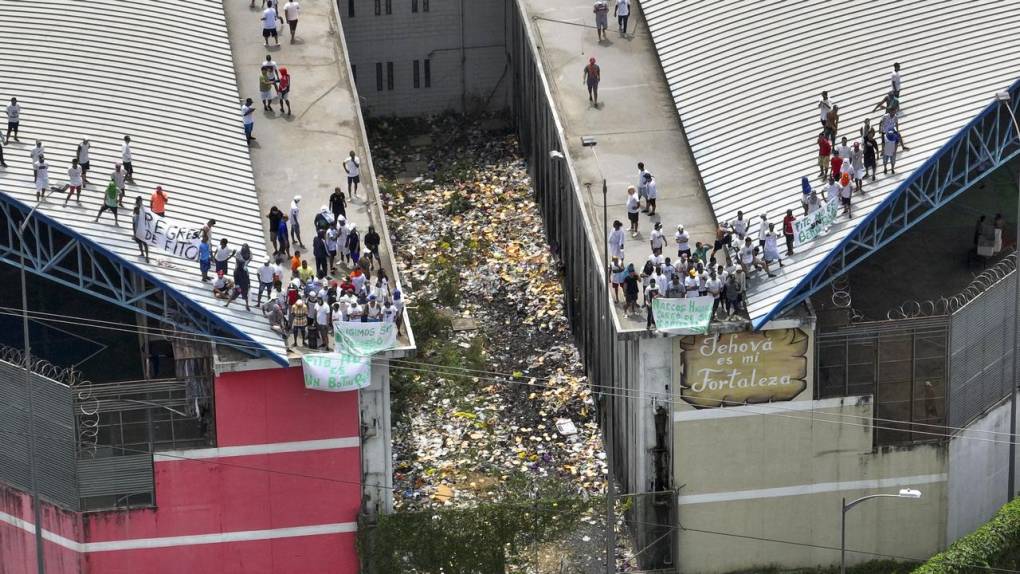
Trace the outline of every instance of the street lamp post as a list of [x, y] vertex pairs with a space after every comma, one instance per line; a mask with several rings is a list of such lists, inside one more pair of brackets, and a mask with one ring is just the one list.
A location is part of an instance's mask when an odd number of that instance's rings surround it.
[[[1020, 174], [1018, 174], [1018, 193], [1014, 264], [1015, 268], [1014, 279], [1015, 292], [1014, 319], [1012, 343], [1013, 361], [1013, 383], [1010, 394], [1010, 435], [1009, 450], [1008, 491], [1007, 502], [1013, 500], [1015, 489], [1016, 443], [1017, 399], [1017, 373], [1019, 361], [1017, 356], [1018, 338], [1018, 331], [1020, 331]], [[1011, 97], [1008, 91], [997, 92], [996, 98], [1007, 110], [1012, 121], [1017, 137], [1020, 137], [1020, 127], [1011, 105]]]
[[840, 574], [845, 574], [846, 570], [846, 515], [848, 511], [857, 505], [865, 501], [878, 498], [895, 498], [918, 499], [923, 495], [920, 491], [912, 489], [901, 489], [898, 494], [878, 494], [866, 496], [856, 499], [848, 503], [845, 497], [842, 498], [841, 517], [841, 551]]
[[24, 350], [24, 363], [27, 400], [30, 483], [32, 497], [37, 567], [38, 574], [45, 574], [44, 543], [42, 532], [42, 520], [40, 500], [38, 489], [37, 452], [35, 431], [34, 400], [34, 378], [32, 377], [27, 294], [27, 285], [25, 269], [25, 255], [26, 245], [24, 239], [24, 231], [38, 207], [38, 202], [15, 229], [19, 240], [20, 277]]

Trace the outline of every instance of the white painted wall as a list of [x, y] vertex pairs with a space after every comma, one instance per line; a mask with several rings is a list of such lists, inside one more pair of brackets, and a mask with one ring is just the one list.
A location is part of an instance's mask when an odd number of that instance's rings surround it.
[[[428, 0], [429, 12], [424, 11], [425, 0], [390, 0], [391, 14], [385, 12], [386, 0], [380, 0], [382, 14], [375, 16], [375, 0], [338, 0], [350, 60], [356, 71], [356, 81], [362, 104], [371, 116], [384, 115], [410, 116], [435, 113], [450, 109], [462, 112], [462, 93], [467, 92], [469, 103], [488, 100], [488, 109], [500, 109], [507, 105], [510, 82], [506, 53], [505, 24], [506, 0]], [[395, 86], [390, 91], [386, 81], [386, 62], [393, 62]], [[431, 61], [431, 86], [424, 87], [424, 63], [427, 58]], [[421, 62], [421, 81], [417, 89], [413, 82], [413, 62]], [[383, 90], [377, 90], [376, 63], [383, 63]], [[349, 16], [349, 2], [354, 4], [354, 18]], [[412, 13], [412, 1], [417, 3], [418, 11]]]
[[1010, 409], [1010, 402], [1006, 399], [949, 441], [949, 469], [947, 539], [949, 543], [969, 533], [991, 518], [1000, 507], [1007, 502], [1008, 468], [1008, 440]]

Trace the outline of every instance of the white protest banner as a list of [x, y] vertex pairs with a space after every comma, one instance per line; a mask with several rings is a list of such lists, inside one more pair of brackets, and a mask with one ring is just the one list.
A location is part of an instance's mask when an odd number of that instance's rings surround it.
[[653, 317], [658, 331], [674, 334], [693, 335], [707, 333], [711, 318], [714, 299], [711, 295], [687, 298], [666, 298], [660, 297], [653, 299], [652, 304]]
[[135, 237], [149, 246], [186, 259], [197, 261], [199, 256], [199, 246], [201, 238], [201, 229], [177, 224], [171, 220], [157, 215], [148, 208], [143, 207], [134, 229]]
[[371, 381], [370, 357], [362, 357], [339, 353], [324, 353], [320, 354], [307, 354], [302, 357], [302, 364], [305, 388], [330, 392], [340, 392], [361, 389], [369, 386]]
[[345, 353], [357, 356], [367, 356], [379, 351], [393, 347], [396, 342], [396, 324], [385, 322], [343, 322], [334, 324], [334, 335], [336, 352]]
[[801, 245], [813, 240], [819, 235], [825, 232], [833, 223], [837, 219], [839, 212], [839, 198], [832, 198], [819, 209], [794, 222], [794, 229], [795, 245]]

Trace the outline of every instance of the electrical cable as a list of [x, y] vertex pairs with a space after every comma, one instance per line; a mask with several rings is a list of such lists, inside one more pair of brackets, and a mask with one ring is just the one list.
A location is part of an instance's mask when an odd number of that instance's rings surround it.
[[[519, 380], [517, 375], [455, 367], [422, 364], [395, 358], [391, 359], [373, 359], [373, 364], [420, 374], [455, 376], [468, 376], [486, 382], [512, 384], [543, 389], [556, 389], [561, 387], [534, 382]], [[1009, 432], [989, 431], [889, 419], [844, 413], [824, 413], [814, 412], [807, 416], [785, 415], [780, 412], [764, 412], [760, 409], [777, 411], [804, 412], [772, 403], [750, 404], [720, 399], [720, 402], [728, 406], [741, 406], [747, 409], [755, 409], [754, 414], [783, 416], [795, 419], [840, 424], [840, 421], [822, 417], [851, 418], [891, 424], [938, 428], [962, 432], [979, 433], [1009, 437], [1016, 436]], [[614, 387], [588, 384], [589, 388], [596, 391], [603, 388], [618, 391], [600, 393], [606, 396], [635, 400], [651, 398], [673, 405], [687, 403], [666, 393], [650, 393], [646, 391], [620, 391]], [[980, 437], [960, 435], [953, 433], [923, 431], [876, 425], [844, 423], [854, 426], [940, 438], [957, 438], [1003, 444], [1010, 443]], [[115, 327], [94, 325], [53, 318], [37, 320], [41, 322], [47, 321], [133, 333], [144, 332], [145, 328], [130, 324], [118, 323], [130, 327], [121, 329]], [[463, 374], [470, 373], [495, 374], [497, 378]], [[45, 314], [51, 317], [76, 317], [56, 314]], [[0, 310], [0, 315], [21, 315], [21, 313], [5, 313]], [[404, 362], [419, 367], [402, 366]], [[107, 324], [119, 324], [115, 322], [100, 321]], [[179, 338], [179, 335], [171, 335], [167, 338]], [[190, 340], [203, 340], [198, 338], [186, 337]]]

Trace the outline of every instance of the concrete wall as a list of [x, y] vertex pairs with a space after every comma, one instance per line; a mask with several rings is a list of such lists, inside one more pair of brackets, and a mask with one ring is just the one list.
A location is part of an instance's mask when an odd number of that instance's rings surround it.
[[[0, 574], [36, 574], [36, 557], [33, 509], [31, 495], [0, 483]], [[82, 532], [81, 515], [63, 510], [44, 502], [42, 514], [44, 530], [72, 540], [80, 539]], [[47, 542], [43, 544], [46, 572], [53, 574], [80, 574], [84, 572], [84, 561], [81, 554], [63, 546]]]
[[964, 430], [949, 440], [949, 462], [947, 542], [951, 542], [972, 531], [992, 517], [999, 508], [1007, 502], [1009, 446], [1008, 441], [1010, 409], [1009, 401], [1005, 400], [982, 417], [974, 421]]
[[[713, 573], [776, 564], [786, 567], [805, 567], [839, 563], [841, 499], [916, 487], [924, 493], [920, 500], [878, 499], [854, 508], [847, 518], [847, 549], [922, 559], [944, 547], [947, 509], [947, 459], [945, 446], [923, 444], [901, 449], [873, 450], [872, 407], [870, 396], [817, 400], [674, 412], [675, 480], [681, 486], [677, 513], [683, 529], [676, 536], [681, 571]], [[849, 552], [848, 562], [863, 562], [875, 556]]]
[[[413, 116], [451, 110], [462, 112], [480, 109], [500, 109], [506, 107], [510, 82], [506, 53], [505, 20], [507, 0], [428, 0], [429, 12], [424, 11], [426, 0], [379, 0], [381, 15], [375, 15], [376, 0], [338, 0], [350, 60], [355, 69], [357, 88], [368, 115], [390, 115]], [[376, 63], [382, 63], [383, 78], [381, 91], [377, 89]], [[413, 64], [419, 60], [420, 77], [419, 88], [414, 87]], [[387, 63], [393, 63], [393, 89], [388, 88]], [[424, 63], [430, 61], [430, 86], [425, 86]], [[350, 16], [349, 6], [354, 3], [354, 17]], [[419, 10], [412, 13], [412, 1]], [[391, 14], [386, 13], [387, 2], [391, 7]]]

